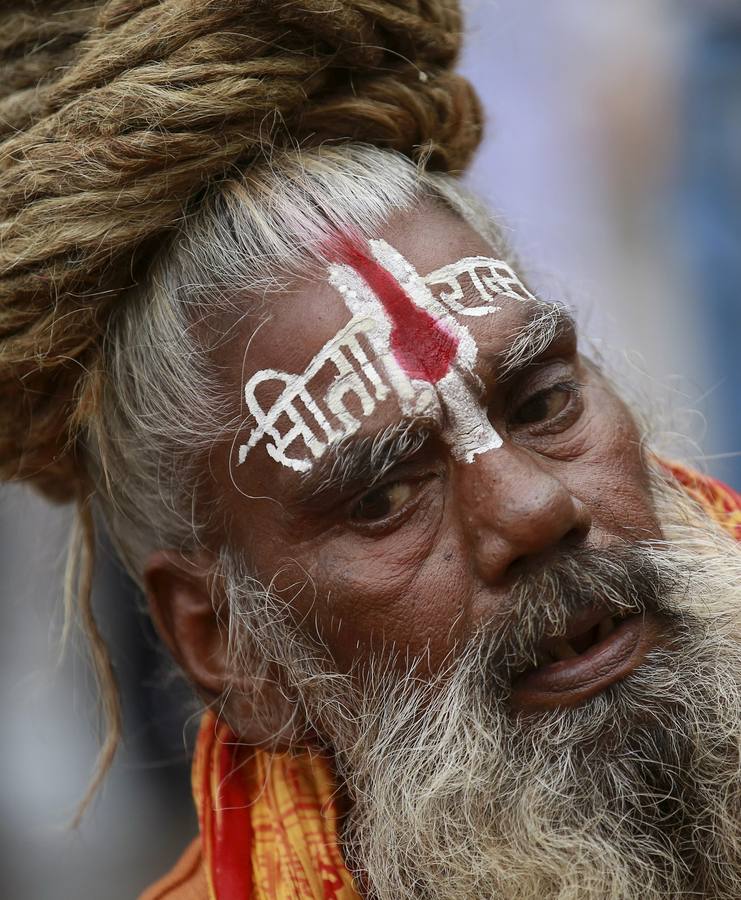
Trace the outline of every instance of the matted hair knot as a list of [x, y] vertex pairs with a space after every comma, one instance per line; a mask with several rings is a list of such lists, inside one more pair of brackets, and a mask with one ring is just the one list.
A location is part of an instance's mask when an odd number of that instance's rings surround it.
[[84, 464], [76, 450], [76, 435], [97, 406], [95, 380], [108, 316], [153, 249], [195, 201], [207, 183], [222, 176], [237, 160], [243, 165], [285, 143], [306, 146], [322, 141], [360, 141], [395, 149], [415, 158], [425, 153], [432, 167], [450, 171], [463, 170], [481, 137], [480, 107], [470, 84], [450, 70], [461, 44], [458, 0], [116, 0], [84, 6], [64, 0], [15, 0], [0, 15], [0, 477], [30, 479], [49, 496], [66, 500], [84, 483]]

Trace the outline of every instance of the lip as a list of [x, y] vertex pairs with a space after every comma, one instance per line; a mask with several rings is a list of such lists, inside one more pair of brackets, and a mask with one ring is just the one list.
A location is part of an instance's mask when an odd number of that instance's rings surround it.
[[[512, 707], [521, 712], [542, 711], [577, 705], [589, 699], [628, 675], [641, 665], [647, 654], [658, 642], [659, 627], [655, 617], [646, 614], [632, 616], [622, 620], [611, 634], [576, 657], [547, 664], [522, 675], [514, 684], [511, 699]], [[570, 624], [566, 637], [581, 633], [605, 615], [592, 613]]]

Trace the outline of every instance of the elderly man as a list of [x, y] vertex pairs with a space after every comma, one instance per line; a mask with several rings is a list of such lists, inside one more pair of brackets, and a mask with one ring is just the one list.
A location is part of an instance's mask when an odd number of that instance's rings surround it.
[[593, 900], [739, 899], [741, 884], [741, 497], [653, 454], [650, 434], [597, 365], [581, 354], [568, 310], [534, 294], [489, 217], [450, 174], [464, 168], [480, 136], [479, 106], [469, 86], [451, 72], [461, 30], [455, 0], [284, 0], [280, 3], [117, 0], [53, 3], [53, 15], [19, 0], [4, 17], [0, 103], [0, 476], [28, 479], [52, 497], [76, 501], [78, 517], [67, 584], [91, 641], [112, 729], [101, 760], [112, 759], [118, 722], [110, 666], [90, 608], [95, 522], [106, 527], [131, 575], [144, 588], [159, 634], [201, 698], [204, 712], [192, 773], [201, 835], [145, 900], [244, 900], [250, 898]]
[[153, 616], [164, 641], [208, 705], [196, 754], [194, 781], [202, 834], [173, 874], [146, 897], [462, 897], [736, 898], [741, 888], [739, 739], [741, 735], [740, 552], [728, 533], [741, 519], [737, 497], [655, 460], [639, 424], [598, 367], [579, 352], [575, 324], [564, 308], [533, 296], [513, 266], [494, 228], [452, 179], [420, 174], [402, 157], [368, 148], [349, 147], [285, 156], [219, 187], [156, 260], [149, 279], [112, 330], [98, 429], [88, 437], [103, 512], [131, 569], [144, 579]]

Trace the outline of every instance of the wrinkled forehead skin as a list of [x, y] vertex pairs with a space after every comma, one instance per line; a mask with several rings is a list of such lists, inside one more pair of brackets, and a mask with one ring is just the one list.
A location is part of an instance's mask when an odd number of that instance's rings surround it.
[[[465, 459], [443, 443], [431, 452], [429, 468], [446, 468], [445, 489], [388, 534], [356, 530], [348, 518], [357, 495], [331, 494], [316, 504], [306, 501], [304, 488], [330, 451], [316, 458], [299, 441], [285, 454], [311, 462], [302, 472], [268, 454], [269, 441], [263, 437], [244, 452], [257, 423], [245, 404], [244, 390], [267, 370], [300, 376], [353, 318], [345, 299], [328, 275], [297, 282], [287, 292], [267, 298], [264, 317], [244, 319], [238, 336], [222, 349], [219, 362], [240, 411], [241, 426], [218, 450], [211, 462], [229, 524], [228, 542], [244, 553], [259, 580], [293, 592], [299, 613], [314, 609], [336, 637], [331, 650], [345, 668], [358, 648], [372, 644], [375, 633], [414, 652], [439, 652], [494, 610], [506, 595], [509, 570], [518, 559], [550, 552], [569, 533], [599, 545], [661, 536], [651, 506], [636, 428], [626, 409], [593, 368], [578, 357], [573, 333], [557, 340], [546, 363], [585, 385], [585, 410], [565, 435], [530, 436], [523, 447], [505, 437], [501, 448], [493, 441]], [[378, 236], [423, 276], [467, 257], [501, 257], [500, 253], [449, 211], [429, 207], [396, 216]], [[504, 382], [498, 381], [496, 364], [511, 350], [513, 339], [532, 316], [534, 303], [497, 295], [497, 311], [489, 315], [456, 317], [471, 336], [476, 351], [471, 380], [481, 392], [480, 402], [498, 435], [507, 400]], [[348, 398], [348, 409], [359, 425], [352, 439], [371, 438], [399, 423], [405, 413], [392, 389], [365, 413], [357, 399]], [[331, 366], [316, 373], [308, 394], [322, 399], [337, 371]], [[280, 394], [280, 385], [263, 383], [254, 390], [261, 409], [268, 410]], [[371, 364], [384, 371], [371, 346], [364, 345]], [[468, 295], [465, 302], [480, 304], [480, 297]]]
[[[458, 369], [474, 394], [482, 390], [490, 360], [507, 352], [514, 337], [540, 306], [521, 283], [522, 300], [480, 294], [465, 271], [458, 278], [463, 295], [455, 306], [446, 306], [439, 297], [452, 292], [448, 283], [429, 283], [428, 294], [435, 308], [430, 312], [419, 309], [420, 298], [409, 290], [408, 283], [397, 284], [408, 307], [423, 315], [428, 322], [407, 322], [403, 308], [396, 321], [381, 302], [366, 315], [356, 299], [356, 287], [377, 298], [380, 288], [366, 284], [368, 263], [378, 272], [393, 264], [410, 266], [421, 282], [441, 271], [462, 268], [472, 259], [500, 261], [503, 254], [449, 212], [428, 207], [422, 214], [398, 216], [371, 245], [339, 235], [332, 239], [331, 258], [337, 260], [322, 277], [298, 283], [284, 295], [271, 298], [258, 322], [250, 321], [257, 331], [251, 339], [244, 336], [231, 350], [243, 353], [238, 391], [241, 396], [242, 427], [228, 460], [236, 483], [247, 492], [274, 492], [277, 500], [284, 485], [288, 493], [302, 475], [309, 475], [325, 452], [351, 430], [355, 438], [371, 437], [402, 419], [441, 413], [434, 401], [426, 404], [427, 394], [440, 393], [441, 374]], [[358, 424], [357, 431], [347, 428], [327, 406], [327, 392], [334, 382], [352, 380], [354, 373], [337, 370], [346, 361], [357, 373], [362, 367], [380, 382], [389, 382], [389, 364], [408, 377], [416, 375], [414, 391], [425, 394], [406, 403], [393, 382], [374, 387], [367, 377], [360, 377], [373, 405], [371, 412], [351, 390], [343, 395], [342, 405]], [[295, 405], [296, 416], [323, 445], [312, 453], [299, 435], [284, 453], [275, 453], [275, 443], [255, 419], [256, 410], [283, 436], [295, 425], [291, 418], [270, 416], [282, 397], [293, 396], [299, 379], [302, 390]], [[391, 344], [409, 334], [407, 346], [378, 348], [377, 324], [391, 331]], [[306, 404], [307, 399], [315, 401], [326, 418], [327, 435]], [[469, 342], [470, 372], [462, 359], [461, 336]], [[365, 260], [346, 259], [356, 246]], [[419, 347], [425, 324], [434, 332]], [[413, 358], [405, 364], [401, 355]], [[354, 345], [361, 357], [352, 354]]]

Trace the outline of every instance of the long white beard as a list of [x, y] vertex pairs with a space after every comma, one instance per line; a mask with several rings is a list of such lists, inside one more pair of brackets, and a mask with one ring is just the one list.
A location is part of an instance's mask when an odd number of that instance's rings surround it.
[[[326, 650], [294, 625], [287, 603], [266, 592], [258, 603], [253, 584], [234, 571], [226, 573], [239, 628], [236, 632], [240, 666], [268, 665], [296, 702], [297, 724], [325, 737], [351, 801], [344, 836], [347, 859], [369, 895], [384, 900], [404, 898], [506, 898], [510, 900], [660, 900], [687, 896], [739, 900], [741, 891], [741, 551], [675, 490], [659, 485], [655, 496], [668, 543], [660, 548], [629, 548], [624, 560], [607, 558], [586, 569], [580, 589], [639, 612], [643, 601], [634, 582], [620, 594], [621, 568], [646, 567], [662, 594], [654, 599], [670, 623], [673, 648], [653, 650], [635, 673], [580, 706], [524, 718], [511, 714], [505, 681], [491, 663], [502, 658], [503, 628], [483, 627], [435, 679], [399, 675], [398, 661], [390, 655], [366, 663], [348, 676], [335, 673]], [[549, 604], [547, 592], [538, 609], [519, 608], [508, 626], [507, 661], [516, 663], [542, 634], [543, 621], [557, 626], [567, 613], [563, 596]], [[547, 572], [539, 587], [550, 587]]]

